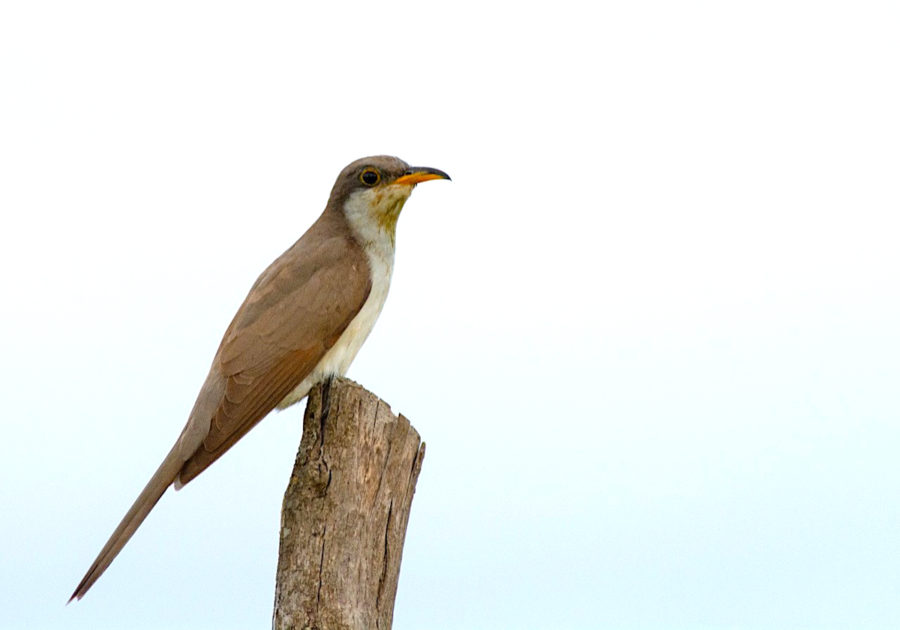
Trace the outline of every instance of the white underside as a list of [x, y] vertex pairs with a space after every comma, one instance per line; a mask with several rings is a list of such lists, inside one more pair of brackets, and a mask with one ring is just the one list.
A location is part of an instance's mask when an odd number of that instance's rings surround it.
[[[369, 206], [371, 200], [367, 190], [352, 195], [345, 205], [345, 215], [367, 254], [372, 280], [372, 286], [368, 297], [362, 308], [333, 346], [328, 351], [309, 375], [278, 404], [278, 409], [283, 409], [302, 400], [314, 386], [331, 376], [343, 376], [370, 333], [381, 312], [387, 298], [393, 268], [394, 252], [393, 236], [382, 229], [372, 218]], [[410, 193], [405, 188], [397, 191], [402, 197], [401, 204]]]

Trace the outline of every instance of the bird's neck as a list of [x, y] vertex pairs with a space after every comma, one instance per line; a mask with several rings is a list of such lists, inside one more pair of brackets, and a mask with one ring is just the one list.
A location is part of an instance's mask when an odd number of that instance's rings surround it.
[[397, 220], [403, 207], [411, 192], [411, 188], [406, 186], [388, 186], [384, 188], [357, 191], [351, 194], [344, 203], [343, 212], [354, 236], [367, 253], [393, 262]]

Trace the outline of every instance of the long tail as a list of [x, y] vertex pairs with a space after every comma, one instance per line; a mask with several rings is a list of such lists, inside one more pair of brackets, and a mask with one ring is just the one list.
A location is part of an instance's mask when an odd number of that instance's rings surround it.
[[178, 444], [176, 443], [126, 514], [101, 551], [73, 593], [69, 601], [81, 599], [109, 566], [174, 480], [183, 463], [178, 455]]

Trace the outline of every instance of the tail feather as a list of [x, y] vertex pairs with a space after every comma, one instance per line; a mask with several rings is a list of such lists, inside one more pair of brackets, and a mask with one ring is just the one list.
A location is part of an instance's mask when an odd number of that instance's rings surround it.
[[176, 444], [164, 460], [126, 514], [101, 551], [73, 593], [69, 601], [80, 600], [109, 566], [175, 479], [183, 463], [178, 455], [178, 445]]

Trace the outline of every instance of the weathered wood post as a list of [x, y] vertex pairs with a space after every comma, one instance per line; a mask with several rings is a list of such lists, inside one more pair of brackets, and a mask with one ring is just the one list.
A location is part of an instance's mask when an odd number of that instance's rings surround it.
[[303, 436], [283, 503], [273, 622], [274, 630], [388, 630], [391, 626], [403, 544], [412, 501], [426, 446], [404, 415], [394, 415], [387, 404], [352, 381], [337, 378], [311, 391], [304, 418]]

